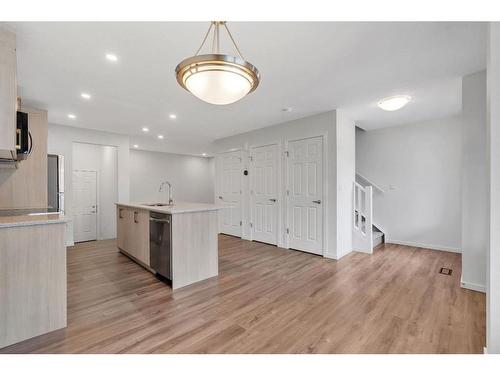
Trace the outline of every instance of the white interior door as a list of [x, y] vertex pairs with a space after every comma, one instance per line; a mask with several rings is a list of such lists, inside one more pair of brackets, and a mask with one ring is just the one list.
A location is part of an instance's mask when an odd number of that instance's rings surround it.
[[242, 233], [241, 218], [242, 212], [241, 205], [241, 189], [242, 159], [240, 150], [232, 152], [221, 154], [220, 159], [219, 192], [219, 202], [225, 206], [220, 212], [220, 231], [223, 233], [240, 237]]
[[276, 245], [277, 244], [278, 196], [278, 148], [276, 144], [266, 146], [251, 148], [251, 160], [252, 166], [250, 175], [251, 187], [251, 193], [252, 239], [258, 241]]
[[288, 161], [287, 165], [288, 183], [288, 215], [289, 248], [310, 252], [316, 254], [323, 254], [323, 248], [323, 137], [316, 137], [294, 141], [288, 143]]
[[75, 170], [73, 172], [73, 182], [74, 216], [74, 241], [77, 242], [88, 241], [97, 239], [97, 171]]

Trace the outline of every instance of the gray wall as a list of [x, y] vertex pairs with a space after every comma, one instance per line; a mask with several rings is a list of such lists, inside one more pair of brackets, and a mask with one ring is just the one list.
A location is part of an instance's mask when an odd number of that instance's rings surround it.
[[214, 177], [213, 158], [200, 157], [138, 150], [130, 150], [130, 201], [137, 202], [167, 201], [167, 191], [159, 192], [159, 187], [162, 181], [168, 180], [173, 186], [174, 201], [213, 203], [214, 199]]
[[487, 115], [489, 134], [489, 162], [490, 184], [489, 188], [490, 204], [489, 250], [487, 260], [487, 337], [486, 344], [488, 353], [500, 354], [500, 22], [490, 22], [488, 50], [487, 87]]
[[379, 226], [386, 234], [385, 241], [445, 250], [460, 251], [461, 235], [461, 155], [462, 145], [460, 116], [409, 125], [405, 125], [366, 132], [361, 130], [356, 131], [356, 171], [384, 189], [384, 194], [375, 189], [373, 207], [375, 225]]
[[463, 77], [462, 99], [463, 103], [463, 140], [462, 183], [462, 223], [461, 227], [462, 235], [462, 284], [467, 287], [484, 291], [486, 287], [486, 263], [488, 242], [489, 210], [488, 181], [487, 137], [486, 114], [486, 76], [485, 71]]

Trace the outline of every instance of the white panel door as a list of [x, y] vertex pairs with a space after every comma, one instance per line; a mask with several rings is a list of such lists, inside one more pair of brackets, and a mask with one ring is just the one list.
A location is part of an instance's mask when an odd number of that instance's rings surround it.
[[294, 141], [288, 143], [288, 160], [287, 165], [288, 183], [287, 187], [288, 193], [288, 214], [289, 248], [310, 252], [316, 254], [323, 254], [323, 248], [323, 137], [316, 137]]
[[277, 239], [278, 215], [277, 217], [278, 207], [277, 201], [278, 195], [278, 146], [276, 144], [253, 148], [251, 149], [251, 169], [250, 174], [251, 192], [252, 239], [258, 241], [276, 245]]
[[219, 202], [223, 204], [225, 208], [220, 210], [220, 231], [223, 233], [240, 237], [242, 232], [241, 221], [241, 193], [242, 159], [240, 150], [232, 152], [221, 154], [220, 159], [219, 192]]
[[88, 241], [97, 239], [97, 171], [75, 170], [74, 169], [73, 174], [74, 216], [74, 241], [77, 242]]

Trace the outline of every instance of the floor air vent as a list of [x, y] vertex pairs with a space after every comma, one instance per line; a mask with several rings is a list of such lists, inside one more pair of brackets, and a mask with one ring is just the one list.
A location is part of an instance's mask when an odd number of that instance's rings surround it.
[[452, 274], [452, 269], [441, 267], [439, 273], [441, 274], [451, 276]]

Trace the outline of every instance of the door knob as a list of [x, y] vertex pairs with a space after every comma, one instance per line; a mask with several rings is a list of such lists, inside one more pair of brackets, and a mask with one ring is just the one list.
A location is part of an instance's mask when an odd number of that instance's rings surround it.
[[276, 202], [276, 199], [272, 198], [270, 199], [269, 200], [269, 201], [274, 202]]
[[217, 197], [221, 200], [224, 198], [221, 196]]
[[321, 204], [321, 200], [313, 200], [312, 202], [317, 204]]

